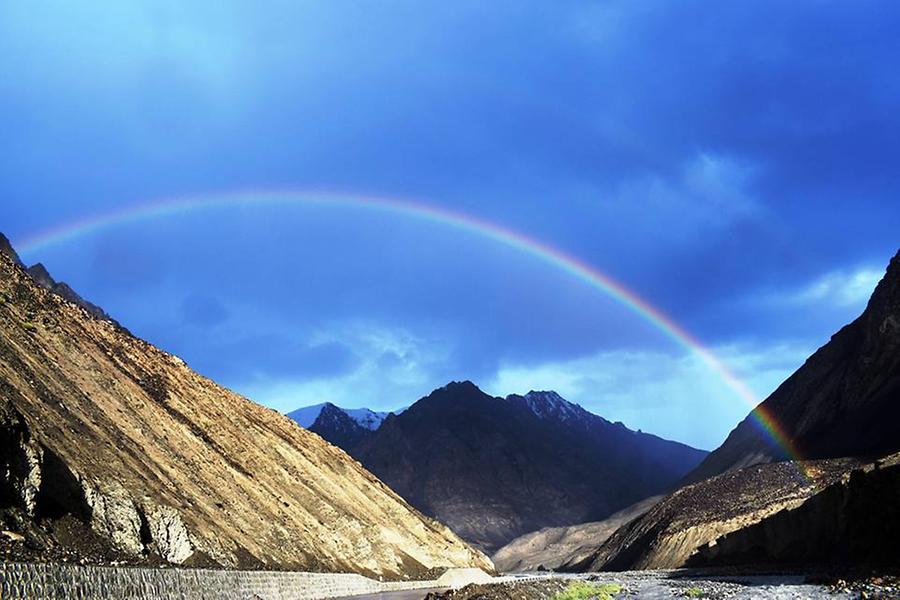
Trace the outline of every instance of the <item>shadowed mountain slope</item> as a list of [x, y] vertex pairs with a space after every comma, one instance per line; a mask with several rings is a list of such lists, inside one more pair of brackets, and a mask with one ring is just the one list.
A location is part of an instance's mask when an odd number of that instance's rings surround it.
[[[885, 275], [878, 285], [861, 316], [838, 332], [760, 405], [785, 432], [801, 457], [814, 459], [847, 456], [877, 457], [900, 450], [900, 252], [891, 260]], [[685, 481], [694, 482], [733, 469], [757, 463], [785, 460], [786, 456], [757, 425], [749, 415], [728, 437]]]
[[92, 561], [111, 554], [133, 561], [257, 568], [345, 571], [397, 577], [443, 566], [492, 568], [488, 559], [462, 542], [446, 526], [424, 517], [344, 453], [277, 413], [248, 401], [190, 370], [184, 363], [39, 286], [21, 267], [0, 253], [0, 446], [4, 475], [0, 483], [0, 528], [23, 533], [31, 558]]
[[469, 382], [449, 384], [420, 400], [400, 415], [390, 415], [373, 436], [355, 449], [354, 456], [418, 509], [445, 522], [465, 539], [482, 548], [496, 549], [518, 535], [548, 526], [558, 526], [599, 520], [637, 501], [665, 490], [703, 459], [704, 452], [611, 423], [550, 392], [532, 392], [524, 396], [491, 397]]
[[897, 567], [900, 563], [900, 510], [900, 454], [894, 454], [850, 473], [793, 510], [783, 510], [752, 525], [722, 536], [702, 547], [688, 560], [687, 566], [759, 564], [783, 564], [802, 565], [819, 564], [864, 565], [868, 567]]

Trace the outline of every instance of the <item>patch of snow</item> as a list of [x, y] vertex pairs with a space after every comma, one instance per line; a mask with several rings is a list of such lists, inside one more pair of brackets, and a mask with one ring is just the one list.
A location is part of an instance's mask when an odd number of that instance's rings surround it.
[[342, 411], [349, 416], [361, 426], [372, 431], [376, 430], [390, 413], [388, 412], [379, 412], [373, 411], [367, 408], [351, 409], [345, 409], [341, 408]]
[[540, 418], [556, 418], [562, 420], [567, 420], [571, 418], [580, 418], [584, 411], [579, 405], [569, 402], [553, 391], [530, 391], [524, 396], [525, 402], [528, 407], [534, 414]]

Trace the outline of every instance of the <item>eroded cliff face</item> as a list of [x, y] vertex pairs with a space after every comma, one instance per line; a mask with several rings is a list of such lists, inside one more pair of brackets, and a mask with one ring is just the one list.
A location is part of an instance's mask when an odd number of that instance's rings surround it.
[[780, 564], [807, 565], [811, 564], [889, 566], [900, 564], [900, 514], [900, 454], [896, 454], [851, 472], [849, 476], [829, 486], [796, 508], [779, 511], [756, 524], [725, 535], [700, 548], [687, 562], [687, 566], [750, 564]]
[[722, 536], [754, 525], [783, 510], [797, 507], [835, 483], [847, 479], [853, 470], [862, 465], [854, 459], [832, 459], [800, 463], [784, 462], [753, 466], [724, 474], [680, 489], [668, 496], [643, 515], [619, 529], [580, 564], [569, 565], [574, 569], [590, 571], [648, 569], [668, 569], [684, 567], [695, 552]]
[[448, 528], [421, 515], [347, 455], [276, 412], [253, 403], [196, 374], [181, 361], [37, 285], [14, 260], [0, 252], [0, 442], [3, 476], [0, 485], [2, 528], [24, 534], [26, 540], [3, 543], [52, 558], [88, 561], [109, 559], [237, 567], [360, 572], [371, 575], [400, 576], [446, 566], [492, 568], [490, 560], [458, 539]]

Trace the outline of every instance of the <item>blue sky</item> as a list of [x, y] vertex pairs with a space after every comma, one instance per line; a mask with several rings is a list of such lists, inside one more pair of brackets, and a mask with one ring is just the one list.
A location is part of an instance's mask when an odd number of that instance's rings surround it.
[[[858, 314], [897, 246], [900, 204], [900, 80], [892, 66], [900, 52], [900, 6], [890, 2], [382, 2], [174, 2], [13, 2], [0, 5], [0, 229], [16, 242], [41, 230], [139, 202], [241, 189], [329, 187], [350, 193], [415, 198], [493, 222], [558, 248], [623, 282], [702, 340], [763, 398], [836, 330]], [[703, 363], [623, 307], [563, 272], [485, 238], [414, 219], [344, 208], [281, 205], [262, 208], [221, 208], [112, 227], [25, 255], [26, 261], [40, 261], [139, 335], [181, 356], [203, 373], [281, 411], [323, 401], [382, 409], [405, 405], [452, 379], [471, 379], [495, 395], [550, 387], [608, 418], [707, 448], [717, 445], [748, 409]]]

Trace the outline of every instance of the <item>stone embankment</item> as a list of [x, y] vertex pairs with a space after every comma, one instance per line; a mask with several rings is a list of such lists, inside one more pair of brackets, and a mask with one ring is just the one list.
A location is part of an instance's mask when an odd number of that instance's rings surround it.
[[394, 591], [443, 587], [435, 581], [381, 582], [354, 574], [337, 574], [189, 569], [154, 569], [150, 568], [79, 566], [58, 564], [35, 564], [9, 563], [0, 565], [0, 598], [7, 600], [96, 600], [104, 599], [147, 600], [311, 600]]

